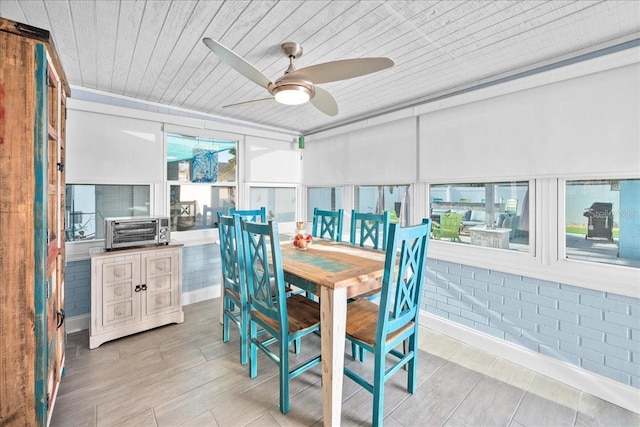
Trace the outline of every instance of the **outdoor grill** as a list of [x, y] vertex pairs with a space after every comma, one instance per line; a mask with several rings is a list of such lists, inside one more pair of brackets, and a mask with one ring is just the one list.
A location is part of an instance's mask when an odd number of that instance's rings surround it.
[[613, 236], [612, 232], [613, 222], [612, 203], [594, 202], [590, 208], [586, 209], [583, 215], [588, 218], [587, 234], [585, 235], [585, 239], [590, 238], [605, 238], [613, 242]]

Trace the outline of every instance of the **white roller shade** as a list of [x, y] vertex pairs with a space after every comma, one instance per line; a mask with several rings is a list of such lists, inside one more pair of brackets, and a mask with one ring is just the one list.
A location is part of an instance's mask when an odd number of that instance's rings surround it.
[[162, 181], [165, 161], [162, 145], [162, 123], [68, 109], [66, 160], [68, 167], [66, 171], [67, 182], [81, 183], [86, 182], [96, 183], [100, 182], [127, 183]]
[[452, 181], [502, 177], [517, 178], [522, 177], [567, 176], [575, 174], [588, 174], [595, 176], [606, 174], [637, 174], [640, 168], [640, 65], [634, 64], [610, 70], [426, 114], [420, 116], [420, 181]]
[[280, 141], [258, 137], [246, 136], [244, 159], [246, 164], [241, 166], [244, 171], [246, 181], [253, 182], [294, 183], [298, 183], [300, 176], [300, 155], [297, 144], [293, 142]]
[[353, 131], [340, 135], [308, 141], [303, 152], [303, 184], [308, 185], [340, 185], [352, 183], [364, 184], [392, 184], [414, 182], [416, 178], [416, 154], [415, 150], [416, 132], [416, 118], [408, 118], [392, 122]]

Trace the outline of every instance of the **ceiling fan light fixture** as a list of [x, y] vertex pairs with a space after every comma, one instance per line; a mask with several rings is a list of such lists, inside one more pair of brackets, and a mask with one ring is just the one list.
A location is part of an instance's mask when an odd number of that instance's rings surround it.
[[302, 104], [309, 101], [313, 95], [312, 91], [308, 88], [304, 86], [296, 85], [284, 85], [274, 89], [273, 94], [276, 101], [282, 104], [289, 105], [297, 105]]

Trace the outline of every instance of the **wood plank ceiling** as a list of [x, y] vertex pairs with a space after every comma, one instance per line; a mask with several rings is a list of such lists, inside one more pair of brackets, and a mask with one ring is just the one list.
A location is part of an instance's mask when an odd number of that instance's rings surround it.
[[[309, 1], [167, 1], [1, 0], [0, 16], [52, 31], [69, 81], [74, 87], [87, 88], [305, 134], [407, 106], [564, 59], [640, 38], [640, 2], [634, 1]], [[229, 47], [274, 81], [282, 75], [289, 62], [280, 49], [281, 42], [294, 41], [303, 44], [304, 54], [296, 63], [297, 68], [335, 60], [383, 55], [392, 58], [396, 66], [381, 72], [348, 80], [319, 85], [330, 92], [338, 102], [339, 112], [335, 117], [326, 116], [309, 104], [285, 106], [272, 101], [227, 108], [222, 106], [269, 96], [266, 90], [248, 80], [224, 63], [201, 42], [203, 37], [211, 37]]]

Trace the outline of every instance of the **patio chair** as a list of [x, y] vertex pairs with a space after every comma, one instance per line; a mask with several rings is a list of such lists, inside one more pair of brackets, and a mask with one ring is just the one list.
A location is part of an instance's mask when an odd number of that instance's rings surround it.
[[312, 232], [312, 236], [323, 238], [338, 242], [342, 242], [342, 233], [344, 212], [342, 208], [335, 211], [331, 211], [314, 208]]
[[[280, 395], [279, 404], [281, 413], [286, 414], [289, 410], [289, 384], [292, 379], [320, 363], [320, 353], [314, 356], [292, 369], [289, 364], [289, 345], [302, 337], [320, 330], [320, 308], [318, 303], [298, 294], [294, 294], [287, 298], [283, 273], [281, 251], [277, 223], [270, 221], [266, 224], [241, 221], [242, 243], [244, 254], [248, 291], [250, 335], [250, 377], [257, 377], [258, 361], [257, 349], [263, 351], [279, 368]], [[269, 334], [270, 338], [259, 337], [260, 329]], [[272, 283], [274, 283], [275, 297], [271, 297]]]
[[445, 214], [440, 217], [440, 224], [434, 227], [433, 234], [435, 239], [449, 238], [453, 241], [462, 242], [459, 235], [462, 222], [462, 214], [450, 212]]
[[[379, 426], [383, 425], [384, 389], [385, 381], [405, 366], [407, 367], [407, 391], [412, 394], [416, 391], [417, 381], [418, 338], [420, 306], [431, 224], [431, 219], [425, 219], [421, 225], [400, 228], [396, 223], [390, 225], [382, 284], [382, 290], [379, 305], [364, 298], [359, 299], [347, 306], [346, 338], [360, 347], [374, 354], [374, 372], [372, 382], [346, 367], [344, 369], [344, 374], [373, 395], [373, 405], [372, 426]], [[401, 351], [398, 346], [408, 340], [408, 345]]]

